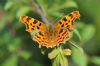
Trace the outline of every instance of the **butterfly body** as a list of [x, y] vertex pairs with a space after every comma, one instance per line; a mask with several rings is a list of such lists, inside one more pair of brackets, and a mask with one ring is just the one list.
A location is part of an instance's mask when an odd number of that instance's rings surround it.
[[38, 43], [39, 43], [39, 47], [44, 46], [48, 47], [46, 48], [50, 47], [54, 47], [60, 44], [60, 43], [64, 43], [66, 40], [67, 39], [70, 37], [71, 33], [70, 29], [71, 30], [72, 30], [74, 26], [73, 22], [74, 22], [75, 19], [80, 17], [80, 15], [78, 11], [75, 11], [66, 16], [58, 22], [54, 24], [50, 24], [46, 25], [43, 23], [33, 18], [27, 16], [23, 16], [21, 17], [21, 21], [26, 24], [26, 31], [30, 32], [34, 31], [33, 32], [36, 30], [40, 30], [36, 33], [35, 34], [32, 39]]

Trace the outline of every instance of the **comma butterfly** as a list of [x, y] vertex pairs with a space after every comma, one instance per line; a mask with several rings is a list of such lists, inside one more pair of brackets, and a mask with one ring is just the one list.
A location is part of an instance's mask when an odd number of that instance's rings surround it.
[[39, 43], [39, 47], [44, 46], [46, 46], [48, 48], [49, 47], [53, 47], [57, 46], [61, 43], [65, 43], [64, 42], [69, 40], [65, 40], [68, 39], [70, 37], [71, 31], [74, 27], [74, 21], [75, 19], [80, 17], [79, 11], [74, 11], [72, 12], [68, 15], [63, 18], [58, 22], [54, 24], [51, 24], [47, 26], [43, 23], [42, 22], [30, 17], [26, 16], [21, 16], [20, 19], [22, 22], [26, 24], [26, 31], [29, 32], [33, 32], [31, 31], [35, 32], [33, 31], [37, 30], [39, 31], [35, 33], [33, 37], [32, 35], [32, 39], [38, 43]]

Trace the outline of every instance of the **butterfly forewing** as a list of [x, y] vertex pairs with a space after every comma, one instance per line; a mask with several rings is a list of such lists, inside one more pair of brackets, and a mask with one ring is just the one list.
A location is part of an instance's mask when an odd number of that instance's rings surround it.
[[38, 30], [45, 30], [46, 27], [45, 24], [42, 23], [42, 22], [30, 17], [26, 16], [21, 16], [20, 19], [22, 22], [26, 24], [26, 31], [31, 32], [32, 32], [32, 31], [37, 29]]
[[73, 12], [63, 18], [57, 23], [55, 25], [55, 29], [57, 29], [66, 28], [70, 30], [73, 29], [74, 25], [74, 23], [73, 23], [75, 19], [80, 17], [79, 11], [73, 11]]

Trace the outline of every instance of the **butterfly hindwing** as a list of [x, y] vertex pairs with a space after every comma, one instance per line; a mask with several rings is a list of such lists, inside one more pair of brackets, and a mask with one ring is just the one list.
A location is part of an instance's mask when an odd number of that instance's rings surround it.
[[79, 11], [73, 11], [73, 12], [63, 18], [57, 23], [55, 25], [55, 29], [57, 29], [66, 28], [70, 30], [73, 29], [74, 25], [74, 23], [73, 23], [75, 19], [80, 17]]
[[45, 30], [46, 27], [45, 24], [44, 24], [41, 22], [33, 18], [26, 16], [21, 16], [20, 19], [22, 22], [26, 24], [26, 31], [31, 32], [32, 32], [32, 31], [37, 29], [38, 30]]
[[48, 36], [49, 36], [48, 32], [43, 32], [45, 31], [41, 32], [41, 31], [37, 33], [36, 33], [34, 37], [33, 36], [33, 40], [39, 43], [39, 48], [41, 48], [41, 46], [52, 47], [52, 46], [49, 40]]

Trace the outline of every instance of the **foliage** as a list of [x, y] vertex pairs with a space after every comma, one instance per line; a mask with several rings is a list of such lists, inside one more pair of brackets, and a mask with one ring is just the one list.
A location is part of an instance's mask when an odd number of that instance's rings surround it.
[[[25, 28], [21, 22], [20, 24], [19, 17], [23, 15], [27, 15], [35, 18], [39, 20], [41, 20], [41, 19], [40, 15], [36, 12], [35, 8], [33, 5], [32, 0], [0, 0], [0, 66], [51, 66], [51, 65], [56, 66], [58, 65], [54, 65], [59, 62], [62, 64], [64, 64], [69, 61], [69, 66], [100, 66], [100, 4], [100, 0], [60, 0], [35, 0], [41, 8], [48, 19], [50, 19], [55, 22], [56, 22], [60, 19], [65, 15], [71, 12], [71, 11], [78, 10], [80, 11], [81, 16], [80, 20], [75, 21], [75, 28], [73, 31], [74, 33], [72, 38], [70, 38], [76, 42], [74, 43], [73, 41], [68, 43], [69, 44], [63, 45], [66, 47], [66, 46], [71, 49], [72, 53], [70, 57], [69, 55], [66, 60], [64, 55], [63, 52], [66, 54], [66, 49], [65, 47], [63, 51], [59, 48], [57, 48], [61, 51], [56, 51], [58, 49], [56, 49], [51, 52], [49, 51], [52, 49], [47, 49], [49, 50], [45, 51], [45, 55], [42, 55], [39, 48], [37, 43], [31, 40], [31, 35], [30, 35], [24, 30]], [[53, 65], [50, 61], [50, 59], [52, 59], [54, 59]], [[57, 55], [56, 59], [53, 58], [58, 54], [58, 57]], [[47, 53], [50, 52], [47, 57], [46, 53]], [[62, 59], [61, 61], [60, 61], [57, 59]], [[77, 46], [81, 46], [82, 48], [81, 48]], [[66, 61], [64, 62], [62, 62], [62, 60]], [[60, 55], [59, 53], [59, 52], [62, 53]], [[62, 58], [59, 56], [62, 55]], [[49, 59], [48, 59], [48, 57], [51, 58]], [[81, 49], [83, 48], [83, 50]]]

